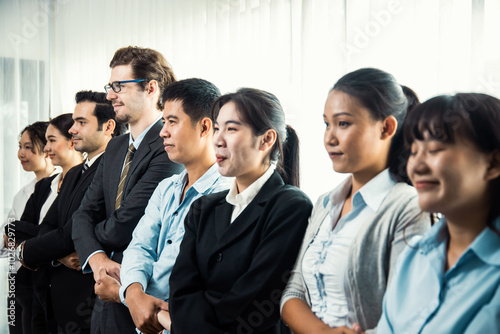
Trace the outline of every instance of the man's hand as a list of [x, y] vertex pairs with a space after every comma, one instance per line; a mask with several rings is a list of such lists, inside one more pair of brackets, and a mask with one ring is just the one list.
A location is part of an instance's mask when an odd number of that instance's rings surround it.
[[89, 260], [89, 264], [91, 267], [94, 274], [94, 278], [96, 282], [100, 281], [99, 273], [101, 272], [100, 269], [103, 268], [105, 269], [105, 273], [115, 279], [121, 283], [120, 278], [120, 273], [121, 265], [118, 263], [109, 259], [106, 254], [101, 252], [102, 253], [97, 253], [92, 256]]
[[156, 334], [165, 328], [159, 323], [157, 315], [160, 310], [168, 311], [168, 303], [145, 293], [141, 284], [138, 283], [134, 283], [126, 289], [125, 296], [125, 302], [128, 307], [135, 325], [139, 330], [145, 334]]
[[121, 284], [115, 279], [106, 273], [106, 270], [102, 267], [98, 273], [100, 278], [95, 284], [95, 292], [101, 300], [108, 302], [113, 302], [120, 303], [119, 291]]
[[76, 252], [74, 252], [60, 259], [57, 260], [67, 267], [74, 270], [81, 271], [81, 268], [78, 256]]
[[171, 323], [171, 319], [169, 311], [161, 310], [157, 315], [158, 322], [159, 322], [161, 326], [162, 326], [168, 331], [170, 331]]

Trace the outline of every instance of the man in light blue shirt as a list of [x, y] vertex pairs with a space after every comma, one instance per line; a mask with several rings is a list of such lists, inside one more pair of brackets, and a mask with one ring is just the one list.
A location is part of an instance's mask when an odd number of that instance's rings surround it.
[[103, 298], [126, 304], [138, 329], [145, 332], [157, 332], [163, 329], [156, 316], [160, 310], [168, 310], [169, 279], [184, 233], [184, 220], [192, 203], [201, 196], [228, 189], [230, 181], [220, 176], [215, 160], [215, 155], [212, 142], [213, 130], [211, 115], [211, 105], [221, 93], [214, 85], [202, 79], [187, 79], [169, 85], [162, 95], [164, 104], [163, 119], [164, 125], [160, 133], [170, 160], [185, 165], [185, 171], [162, 181], [157, 187], [149, 201], [144, 214], [133, 233], [133, 238], [124, 254], [120, 275], [121, 279], [121, 288], [117, 282], [110, 284], [111, 277], [107, 277], [96, 292]]

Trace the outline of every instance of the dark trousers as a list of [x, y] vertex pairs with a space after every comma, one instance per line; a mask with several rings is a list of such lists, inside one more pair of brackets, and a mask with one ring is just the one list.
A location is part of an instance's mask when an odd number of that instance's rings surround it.
[[105, 302], [99, 299], [96, 299], [91, 320], [91, 334], [111, 334], [115, 333], [124, 334], [136, 334], [134, 323], [127, 307], [120, 303], [113, 303]]
[[[9, 328], [10, 334], [31, 334], [32, 313], [33, 295], [33, 289], [31, 285], [24, 284], [20, 282], [16, 278], [15, 289], [15, 298], [8, 298], [8, 305], [15, 304], [15, 318], [13, 319], [8, 318], [9, 320]], [[11, 275], [16, 276], [16, 273]]]

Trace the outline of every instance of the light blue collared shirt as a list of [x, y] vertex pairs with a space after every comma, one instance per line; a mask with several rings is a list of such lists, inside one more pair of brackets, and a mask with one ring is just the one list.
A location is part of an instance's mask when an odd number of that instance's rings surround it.
[[215, 164], [188, 189], [181, 203], [180, 199], [184, 188], [188, 180], [188, 175], [186, 169], [180, 174], [166, 179], [159, 183], [148, 203], [143, 216], [134, 230], [132, 240], [124, 253], [120, 274], [122, 286], [119, 292], [121, 301], [125, 303], [124, 292], [132, 283], [141, 283], [146, 293], [162, 300], [168, 301], [169, 293], [169, 280], [171, 272], [180, 248], [180, 244], [184, 235], [184, 220], [193, 202], [201, 196], [229, 189], [230, 183], [235, 179], [222, 177], [219, 173], [217, 164]]
[[318, 233], [306, 251], [302, 263], [302, 272], [311, 300], [311, 308], [315, 315], [331, 327], [346, 326], [352, 325], [347, 305], [351, 304], [346, 274], [348, 265], [348, 256], [351, 245], [360, 228], [373, 213], [377, 211], [385, 198], [396, 183], [390, 176], [388, 168], [373, 178], [355, 193], [352, 198], [352, 207], [351, 212], [344, 216], [339, 218], [346, 199], [352, 188], [352, 175], [344, 180], [327, 198], [332, 204], [331, 210], [323, 222]]
[[494, 223], [497, 232], [486, 227], [476, 238], [451, 269], [445, 272], [446, 256], [446, 248], [449, 238], [449, 231], [444, 217], [429, 230], [415, 246], [407, 246], [404, 252], [400, 255], [391, 284], [384, 297], [383, 312], [377, 328], [377, 333], [500, 333], [500, 235], [497, 233], [500, 229], [500, 217]]

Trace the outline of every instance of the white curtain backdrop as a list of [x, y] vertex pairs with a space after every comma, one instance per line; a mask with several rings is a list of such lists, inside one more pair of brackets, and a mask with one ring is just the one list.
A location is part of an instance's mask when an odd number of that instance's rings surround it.
[[298, 130], [301, 141], [302, 188], [314, 200], [322, 193], [329, 190], [345, 176], [333, 173], [331, 163], [323, 148], [322, 139], [323, 129], [322, 114], [327, 92], [341, 75], [361, 67], [377, 67], [394, 74], [399, 82], [413, 88], [423, 100], [438, 94], [460, 91], [480, 91], [500, 96], [500, 43], [496, 40], [500, 27], [500, 0], [296, 0], [262, 0], [104, 1], [85, 1], [66, 0], [52, 2], [59, 5], [50, 30], [50, 95], [52, 115], [73, 111], [75, 92], [82, 89], [100, 90], [109, 79], [109, 62], [116, 48], [128, 45], [138, 45], [154, 48], [163, 53], [179, 78], [200, 77], [212, 81], [225, 93], [244, 86], [262, 88], [277, 95], [286, 111], [288, 122]]
[[28, 179], [18, 163], [16, 152], [19, 131], [27, 124], [73, 110], [75, 93], [80, 90], [89, 89], [102, 91], [109, 78], [108, 64], [116, 49], [123, 46], [134, 45], [153, 48], [163, 53], [179, 78], [200, 77], [213, 82], [225, 93], [244, 86], [261, 88], [277, 95], [286, 111], [288, 122], [298, 131], [301, 142], [301, 188], [315, 201], [320, 194], [333, 188], [345, 175], [336, 174], [323, 147], [323, 107], [328, 91], [343, 74], [362, 67], [377, 67], [392, 73], [399, 82], [414, 89], [423, 100], [438, 94], [466, 91], [475, 91], [500, 96], [500, 0], [176, 0], [0, 0], [0, 115], [1, 119], [0, 154], [2, 161], [0, 168], [0, 211], [6, 216], [14, 194]]

